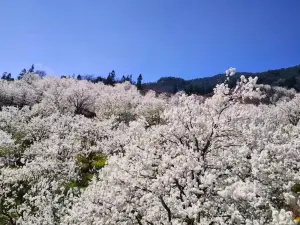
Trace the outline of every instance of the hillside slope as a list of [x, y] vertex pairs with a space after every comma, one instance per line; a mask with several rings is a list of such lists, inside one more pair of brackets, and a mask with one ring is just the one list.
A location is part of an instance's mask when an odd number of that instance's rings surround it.
[[[151, 89], [157, 92], [163, 92], [174, 93], [183, 90], [188, 93], [202, 94], [203, 95], [212, 93], [214, 87], [217, 84], [224, 81], [226, 75], [222, 74], [217, 74], [217, 75], [210, 77], [199, 78], [190, 80], [185, 80], [181, 78], [171, 77], [166, 77], [160, 78], [157, 82], [145, 83], [144, 86], [145, 90]], [[250, 72], [238, 72], [230, 81], [229, 85], [234, 86], [238, 77], [243, 74], [247, 77], [251, 76], [253, 77], [258, 76], [258, 83], [262, 84], [266, 84], [296, 89], [297, 92], [300, 92], [300, 65], [295, 66], [287, 68], [283, 68], [275, 70], [270, 70], [263, 72], [252, 73]]]

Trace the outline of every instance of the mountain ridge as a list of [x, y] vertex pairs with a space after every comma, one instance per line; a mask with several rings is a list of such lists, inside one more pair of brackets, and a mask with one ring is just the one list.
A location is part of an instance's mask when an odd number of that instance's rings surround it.
[[[154, 82], [143, 83], [144, 90], [153, 90], [159, 93], [165, 92], [168, 93], [175, 93], [178, 91], [184, 91], [189, 94], [199, 94], [204, 95], [212, 93], [215, 86], [225, 80], [225, 74], [218, 74], [208, 77], [198, 78], [187, 80], [177, 77], [163, 77]], [[258, 76], [258, 84], [268, 84], [273, 86], [277, 86], [289, 88], [294, 88], [298, 92], [300, 92], [300, 64], [295, 66], [285, 68], [269, 70], [262, 72], [238, 72], [233, 76], [231, 78], [229, 82], [229, 86], [234, 86], [237, 80], [241, 75], [245, 75], [247, 77], [251, 76], [253, 77]]]

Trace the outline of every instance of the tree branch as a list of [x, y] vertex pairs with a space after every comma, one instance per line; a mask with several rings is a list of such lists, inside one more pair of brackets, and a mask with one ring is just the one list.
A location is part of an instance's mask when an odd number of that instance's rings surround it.
[[164, 200], [162, 196], [159, 196], [159, 198], [163, 206], [166, 210], [168, 215], [168, 221], [171, 222], [172, 216], [170, 208], [168, 207]]

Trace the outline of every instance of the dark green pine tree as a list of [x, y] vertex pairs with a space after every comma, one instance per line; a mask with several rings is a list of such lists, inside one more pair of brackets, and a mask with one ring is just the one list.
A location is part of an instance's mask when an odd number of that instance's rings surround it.
[[1, 78], [2, 80], [6, 80], [7, 76], [7, 72], [4, 72]]
[[17, 78], [19, 80], [21, 80], [26, 73], [27, 72], [25, 68], [20, 72], [20, 73]]
[[8, 73], [6, 76], [6, 80], [9, 81], [14, 81], [14, 78], [11, 77], [11, 73]]
[[80, 74], [77, 76], [77, 80], [82, 80], [82, 78]]
[[121, 79], [121, 83], [124, 83], [126, 81], [126, 77], [123, 75]]
[[101, 82], [105, 83], [106, 80], [104, 80], [106, 79], [100, 76], [97, 76], [99, 77], [95, 77], [97, 78], [92, 81], [95, 83]]
[[39, 75], [40, 78], [42, 78], [46, 76], [47, 75], [46, 71], [42, 70], [36, 70], [34, 73], [38, 75]]
[[132, 74], [128, 76], [127, 75], [127, 80], [132, 84], [133, 83], [132, 78]]
[[137, 81], [137, 85], [136, 85], [138, 90], [142, 90], [142, 77], [141, 73], [138, 77]]
[[123, 82], [127, 81], [132, 84], [133, 84], [132, 78], [132, 74], [130, 75], [126, 75], [128, 76], [123, 75], [120, 81], [121, 83], [125, 83]]
[[34, 68], [35, 70], [34, 65], [33, 63], [32, 65], [28, 71], [28, 73], [34, 73]]
[[112, 85], [113, 86], [114, 85], [116, 81], [115, 80], [115, 72], [113, 69], [112, 73], [111, 71], [107, 77], [105, 84], [108, 85]]

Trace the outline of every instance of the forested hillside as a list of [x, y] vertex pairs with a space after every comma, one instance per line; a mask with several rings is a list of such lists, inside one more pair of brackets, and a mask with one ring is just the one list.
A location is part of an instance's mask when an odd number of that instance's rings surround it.
[[[214, 88], [211, 98], [179, 92], [174, 95], [158, 94], [152, 91], [141, 93], [139, 84], [135, 86], [128, 81], [111, 84], [64, 77], [60, 78], [25, 72], [18, 80], [6, 79], [0, 81], [0, 225], [189, 225], [292, 225], [300, 215], [299, 193], [300, 189], [300, 107], [300, 94], [284, 88], [258, 84], [260, 78], [240, 76], [234, 88], [228, 86], [235, 78], [235, 70], [231, 67], [226, 74], [215, 78], [225, 78]], [[178, 78], [177, 83], [184, 82]]]
[[[133, 84], [137, 85], [138, 89], [144, 89], [145, 91], [152, 90], [158, 93], [169, 93], [173, 94], [183, 90], [186, 94], [211, 95], [216, 85], [222, 83], [226, 77], [224, 74], [220, 74], [210, 77], [199, 78], [191, 80], [184, 80], [183, 78], [169, 77], [162, 77], [156, 82], [142, 84], [143, 79], [142, 74], [139, 74], [136, 81], [133, 80], [132, 74], [128, 75], [123, 75], [118, 78], [115, 71], [113, 70], [106, 76], [98, 76], [89, 74], [67, 75], [62, 75], [61, 78], [73, 78], [79, 80], [87, 80], [96, 83], [101, 82], [107, 85], [111, 85], [127, 81]], [[266, 71], [258, 73], [238, 72], [231, 78], [228, 84], [231, 88], [235, 86], [237, 81], [242, 74], [246, 77], [252, 76], [253, 77], [258, 77], [258, 84], [264, 84], [282, 87], [290, 89], [293, 88], [298, 92], [300, 92], [300, 65], [292, 67]], [[16, 78], [19, 79], [26, 73], [31, 73], [33, 72], [41, 77], [47, 76], [46, 71], [36, 70], [33, 65], [27, 70], [24, 68]], [[14, 80], [12, 74], [5, 71], [0, 79], [9, 80]]]
[[[149, 83], [144, 84], [145, 88], [154, 90], [158, 92], [164, 92], [175, 93], [178, 91], [183, 90], [189, 94], [199, 94], [204, 95], [213, 93], [213, 88], [218, 84], [223, 82], [225, 78], [225, 74], [220, 74], [210, 77], [201, 78], [190, 80], [185, 80], [181, 78], [170, 77], [166, 77], [160, 78], [157, 82]], [[258, 81], [259, 84], [265, 84], [289, 88], [293, 88], [299, 92], [300, 90], [300, 65], [288, 68], [284, 68], [276, 70], [271, 70], [264, 72], [256, 73], [242, 72], [236, 73], [236, 75], [231, 78], [229, 85], [231, 87], [235, 85], [237, 80], [242, 74], [247, 77], [251, 76], [253, 77], [257, 76], [259, 78]]]

